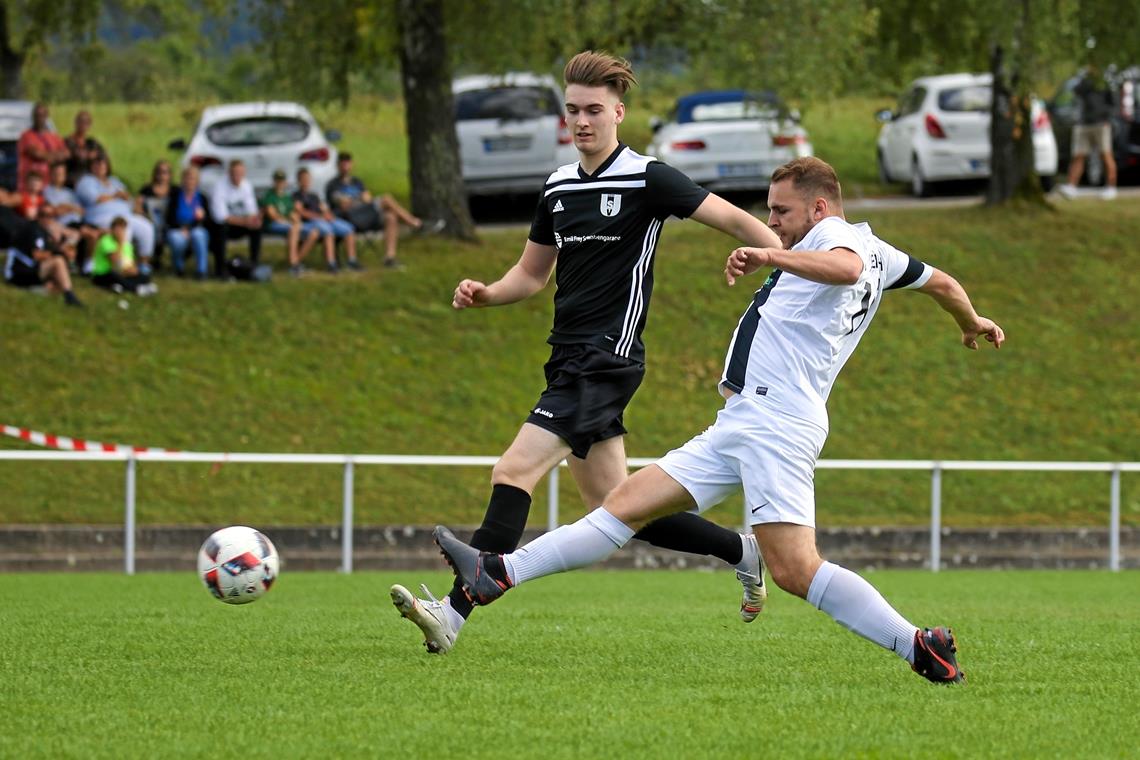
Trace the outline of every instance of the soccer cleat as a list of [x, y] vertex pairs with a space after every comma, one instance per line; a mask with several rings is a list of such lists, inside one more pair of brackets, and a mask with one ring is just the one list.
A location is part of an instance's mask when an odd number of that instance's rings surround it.
[[741, 619], [746, 623], [751, 622], [762, 612], [767, 596], [767, 592], [764, 583], [764, 572], [762, 560], [754, 534], [742, 534], [745, 548], [745, 559], [749, 561], [748, 571], [736, 570], [736, 576], [744, 588], [740, 611]]
[[914, 662], [911, 668], [916, 672], [934, 683], [955, 683], [965, 681], [965, 674], [960, 670], [956, 658], [956, 644], [951, 630], [947, 628], [937, 627], [933, 629], [924, 629], [916, 632], [914, 643]]
[[506, 572], [500, 555], [480, 551], [459, 540], [449, 529], [443, 526], [437, 526], [433, 532], [433, 537], [442, 554], [461, 582], [464, 592], [474, 605], [487, 605], [499, 598], [513, 586]]
[[421, 599], [416, 597], [402, 585], [396, 584], [391, 587], [390, 594], [393, 604], [403, 617], [408, 619], [419, 627], [424, 636], [424, 644], [428, 652], [434, 654], [445, 654], [450, 651], [454, 644], [459, 632], [452, 624], [445, 609], [445, 603], [438, 601], [425, 585], [420, 586], [427, 599]]

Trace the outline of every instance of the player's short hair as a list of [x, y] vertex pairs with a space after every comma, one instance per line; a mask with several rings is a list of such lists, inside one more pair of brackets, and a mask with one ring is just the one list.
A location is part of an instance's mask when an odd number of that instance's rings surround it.
[[569, 60], [564, 69], [564, 82], [567, 86], [574, 84], [592, 87], [604, 86], [613, 90], [619, 97], [624, 95], [637, 81], [629, 61], [602, 51], [583, 51]]
[[841, 187], [835, 170], [823, 160], [813, 157], [801, 157], [793, 160], [776, 169], [771, 176], [771, 184], [786, 180], [790, 180], [797, 191], [811, 199], [822, 196], [833, 204], [842, 205]]

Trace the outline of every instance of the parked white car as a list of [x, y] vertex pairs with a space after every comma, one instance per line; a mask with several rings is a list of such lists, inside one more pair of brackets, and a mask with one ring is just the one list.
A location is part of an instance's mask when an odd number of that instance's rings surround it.
[[247, 177], [258, 193], [272, 187], [272, 173], [278, 169], [285, 171], [291, 185], [295, 183], [295, 172], [302, 167], [308, 168], [312, 177], [312, 187], [322, 194], [325, 186], [336, 174], [337, 150], [330, 144], [340, 139], [340, 134], [334, 130], [324, 131], [304, 105], [288, 102], [251, 102], [206, 107], [188, 144], [182, 139], [172, 141], [168, 148], [185, 150], [180, 166], [194, 165], [200, 168], [200, 185], [207, 194], [218, 179], [223, 176], [230, 161], [238, 158], [245, 162]]
[[458, 78], [453, 83], [456, 131], [459, 145], [462, 176], [468, 195], [483, 195], [538, 192], [552, 172], [560, 166], [575, 162], [578, 158], [566, 120], [564, 94], [553, 77], [524, 73], [513, 73], [500, 76], [477, 75]]
[[654, 137], [645, 152], [683, 172], [696, 182], [712, 190], [763, 190], [769, 186], [771, 174], [775, 169], [793, 159], [812, 155], [813, 150], [806, 131], [798, 124], [798, 114], [788, 109], [775, 93], [768, 91], [723, 90], [693, 93], [678, 99], [667, 120], [653, 119]]
[[[909, 181], [913, 195], [924, 196], [931, 194], [934, 183], [949, 180], [982, 179], [989, 177], [991, 150], [990, 134], [992, 90], [992, 75], [963, 73], [919, 78], [902, 93], [895, 111], [880, 111], [876, 116], [883, 123], [877, 143], [880, 178], [884, 183]], [[1041, 102], [1034, 98], [1031, 113], [1035, 168], [1046, 190], [1051, 188], [1057, 171], [1058, 153], [1048, 114]]]

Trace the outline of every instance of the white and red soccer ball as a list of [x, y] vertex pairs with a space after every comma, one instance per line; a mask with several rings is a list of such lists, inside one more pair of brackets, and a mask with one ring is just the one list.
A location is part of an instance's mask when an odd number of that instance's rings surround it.
[[244, 604], [255, 601], [269, 590], [279, 575], [279, 556], [272, 542], [258, 530], [244, 526], [233, 526], [217, 530], [205, 540], [198, 554], [198, 575], [214, 597], [228, 604]]

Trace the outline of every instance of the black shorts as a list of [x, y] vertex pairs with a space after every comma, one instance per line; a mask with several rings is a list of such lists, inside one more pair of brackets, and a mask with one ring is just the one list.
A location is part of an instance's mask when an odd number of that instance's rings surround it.
[[616, 355], [605, 349], [587, 344], [553, 345], [551, 356], [544, 368], [547, 386], [526, 421], [554, 433], [567, 442], [574, 456], [584, 459], [594, 443], [627, 433], [623, 423], [623, 412], [640, 385], [645, 373], [645, 365]]
[[11, 264], [7, 280], [9, 284], [19, 287], [34, 287], [44, 284], [44, 280], [40, 277], [38, 261], [35, 265], [29, 265], [19, 260], [13, 260]]

